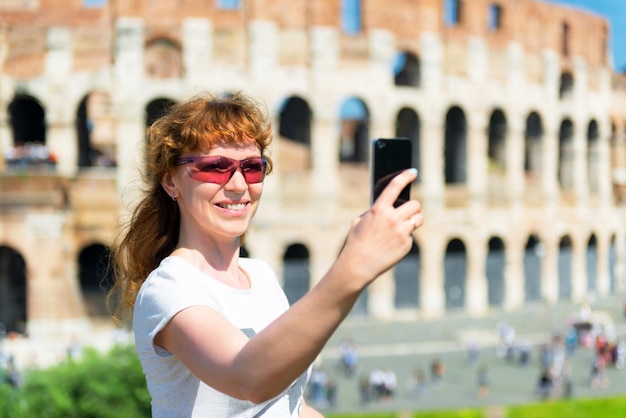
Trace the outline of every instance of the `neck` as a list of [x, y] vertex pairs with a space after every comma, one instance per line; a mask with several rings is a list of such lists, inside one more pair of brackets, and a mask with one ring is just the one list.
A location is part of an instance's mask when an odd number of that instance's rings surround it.
[[211, 250], [206, 249], [202, 250], [194, 247], [179, 246], [170, 254], [182, 258], [209, 276], [233, 288], [246, 289], [250, 288], [250, 283], [246, 273], [239, 268], [239, 246], [225, 248], [215, 247]]

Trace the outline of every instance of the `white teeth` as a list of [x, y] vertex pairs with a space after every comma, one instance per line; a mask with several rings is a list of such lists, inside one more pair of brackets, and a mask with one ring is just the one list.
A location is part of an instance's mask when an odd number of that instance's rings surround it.
[[245, 204], [241, 203], [237, 204], [220, 204], [220, 206], [227, 209], [236, 211], [243, 210], [245, 206]]

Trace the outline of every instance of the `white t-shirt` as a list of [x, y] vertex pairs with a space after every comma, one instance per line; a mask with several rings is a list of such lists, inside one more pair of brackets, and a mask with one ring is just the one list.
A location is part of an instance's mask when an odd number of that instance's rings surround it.
[[248, 274], [251, 284], [250, 289], [244, 290], [231, 288], [205, 274], [180, 257], [171, 256], [164, 259], [145, 281], [138, 294], [134, 308], [133, 325], [136, 346], [152, 399], [152, 413], [154, 418], [203, 417], [249, 418], [256, 417], [294, 418], [299, 416], [305, 387], [311, 369], [299, 378], [284, 392], [272, 400], [260, 404], [239, 400], [219, 392], [201, 381], [171, 353], [155, 345], [154, 338], [177, 313], [186, 308], [199, 305], [213, 308], [249, 337], [253, 336], [288, 309], [288, 301], [272, 269], [262, 260], [240, 258], [240, 267]]

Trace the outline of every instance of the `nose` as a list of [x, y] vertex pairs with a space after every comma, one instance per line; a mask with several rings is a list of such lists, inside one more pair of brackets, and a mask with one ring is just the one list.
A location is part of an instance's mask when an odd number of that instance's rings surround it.
[[248, 186], [243, 173], [243, 169], [240, 167], [236, 167], [233, 171], [230, 178], [225, 185], [226, 189], [238, 192], [242, 192], [246, 190]]

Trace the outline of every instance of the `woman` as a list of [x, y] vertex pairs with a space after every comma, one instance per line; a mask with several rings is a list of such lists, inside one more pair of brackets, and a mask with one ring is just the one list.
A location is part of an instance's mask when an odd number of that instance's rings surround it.
[[401, 259], [411, 249], [411, 234], [423, 221], [419, 203], [412, 200], [396, 209], [392, 205], [400, 191], [416, 177], [416, 170], [408, 170], [397, 176], [370, 210], [353, 222], [343, 249], [330, 269], [314, 288], [290, 308], [273, 271], [261, 260], [240, 258], [240, 245], [261, 198], [264, 177], [273, 167], [267, 154], [271, 139], [270, 126], [264, 114], [252, 100], [240, 94], [227, 97], [198, 97], [177, 105], [149, 128], [145, 161], [145, 172], [148, 189], [137, 207], [115, 252], [118, 313], [126, 309], [132, 312], [136, 346], [152, 399], [153, 417], [321, 417], [319, 413], [305, 404], [303, 395], [311, 364], [367, 285]]

